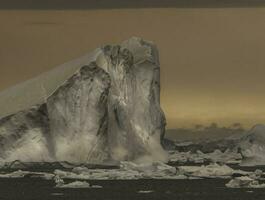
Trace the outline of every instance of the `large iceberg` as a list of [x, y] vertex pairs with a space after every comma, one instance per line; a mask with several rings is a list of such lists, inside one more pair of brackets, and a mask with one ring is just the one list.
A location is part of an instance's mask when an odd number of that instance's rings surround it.
[[164, 115], [160, 107], [160, 71], [157, 47], [151, 42], [145, 41], [139, 38], [134, 37], [118, 45], [108, 45], [96, 50], [92, 53], [62, 65], [47, 73], [0, 93], [0, 157], [2, 161], [20, 160], [26, 162], [59, 161], [68, 161], [78, 163], [101, 163], [107, 160], [132, 160], [137, 162], [150, 161], [167, 161], [167, 155], [161, 146], [161, 139], [163, 138], [166, 124]]

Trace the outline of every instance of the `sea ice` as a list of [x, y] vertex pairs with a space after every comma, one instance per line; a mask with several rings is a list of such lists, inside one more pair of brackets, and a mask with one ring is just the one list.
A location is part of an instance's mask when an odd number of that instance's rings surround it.
[[123, 179], [127, 180], [132, 179], [141, 179], [145, 178], [156, 179], [186, 179], [187, 177], [182, 174], [177, 174], [176, 168], [165, 164], [161, 162], [157, 162], [146, 164], [148, 163], [142, 164], [138, 164], [130, 162], [121, 162], [120, 169], [89, 169], [85, 167], [77, 167], [70, 171], [55, 170], [55, 174], [61, 178], [75, 179], [84, 180], [94, 180], [92, 179], [98, 180], [119, 179]]
[[57, 184], [56, 187], [61, 188], [89, 188], [91, 187], [89, 183], [85, 181], [76, 181], [66, 184]]
[[229, 149], [224, 152], [220, 151], [218, 149], [211, 153], [204, 153], [200, 151], [199, 150], [194, 153], [190, 152], [185, 152], [171, 151], [169, 158], [169, 161], [175, 163], [173, 162], [184, 163], [188, 163], [186, 162], [195, 163], [200, 163], [211, 162], [215, 163], [215, 162], [227, 164], [237, 164], [241, 162], [242, 158], [242, 156], [234, 150], [229, 150]]
[[34, 172], [19, 170], [9, 173], [4, 174], [0, 174], [0, 178], [22, 178], [28, 175], [33, 178], [35, 177], [38, 178], [42, 178], [48, 180], [52, 180], [55, 175], [50, 173], [40, 172]]
[[179, 174], [183, 174], [187, 176], [201, 177], [208, 178], [227, 178], [231, 177], [234, 173], [235, 171], [231, 168], [226, 165], [210, 164], [212, 165], [203, 166], [205, 165], [199, 166], [182, 166], [178, 167], [179, 171]]
[[153, 193], [155, 191], [151, 190], [141, 190], [137, 192], [143, 194]]
[[262, 184], [258, 182], [260, 181], [251, 178], [248, 176], [243, 176], [241, 177], [237, 177], [229, 181], [226, 185], [226, 187], [231, 188], [265, 188], [265, 184]]

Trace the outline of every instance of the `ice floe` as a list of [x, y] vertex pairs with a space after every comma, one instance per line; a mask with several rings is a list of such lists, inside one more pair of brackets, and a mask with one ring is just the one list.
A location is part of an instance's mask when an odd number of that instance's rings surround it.
[[235, 170], [226, 165], [210, 164], [210, 165], [203, 166], [205, 165], [199, 166], [182, 166], [178, 167], [179, 171], [179, 173], [183, 174], [187, 176], [201, 177], [208, 178], [228, 178], [232, 176], [235, 172]]
[[48, 180], [52, 180], [55, 175], [51, 173], [39, 172], [34, 172], [19, 170], [16, 171], [8, 173], [2, 173], [0, 174], [0, 178], [22, 178], [26, 176], [29, 176], [33, 178], [42, 178]]
[[265, 184], [263, 183], [259, 183], [259, 181], [249, 177], [250, 176], [243, 176], [241, 177], [237, 177], [229, 181], [226, 185], [226, 187], [231, 188], [265, 188]]
[[56, 185], [56, 187], [61, 188], [89, 188], [91, 187], [89, 183], [85, 181], [76, 181], [66, 184], [60, 184]]
[[75, 179], [84, 180], [102, 180], [123, 179], [127, 180], [132, 179], [162, 179], [160, 178], [167, 179], [183, 179], [188, 178], [182, 174], [177, 174], [176, 168], [165, 164], [161, 162], [156, 162], [145, 164], [137, 164], [130, 162], [121, 162], [120, 169], [89, 169], [85, 167], [76, 167], [71, 171], [55, 170], [55, 174], [61, 178]]
[[54, 179], [54, 180], [56, 184], [56, 186], [54, 187], [61, 188], [102, 188], [102, 186], [96, 185], [91, 185], [86, 181], [74, 181], [69, 183], [65, 183], [63, 179], [62, 180], [59, 176], [55, 176]]
[[171, 163], [176, 163], [174, 162], [181, 163], [202, 163], [211, 162], [216, 163], [214, 162], [229, 164], [238, 164], [241, 162], [242, 158], [241, 154], [234, 150], [229, 150], [229, 149], [224, 152], [220, 151], [218, 149], [211, 153], [204, 153], [200, 151], [199, 150], [194, 153], [190, 152], [191, 151], [186, 152], [182, 152], [174, 151], [171, 152], [170, 155], [169, 159]]
[[155, 191], [151, 190], [141, 190], [136, 193], [139, 193], [144, 194], [153, 193]]

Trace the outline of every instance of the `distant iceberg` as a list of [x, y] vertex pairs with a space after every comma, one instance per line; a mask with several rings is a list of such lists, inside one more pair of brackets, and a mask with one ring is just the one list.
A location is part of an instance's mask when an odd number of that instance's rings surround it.
[[238, 145], [238, 147], [243, 157], [243, 161], [241, 165], [255, 166], [256, 165], [265, 165], [265, 125], [259, 125], [254, 126], [249, 132], [248, 132], [242, 137]]

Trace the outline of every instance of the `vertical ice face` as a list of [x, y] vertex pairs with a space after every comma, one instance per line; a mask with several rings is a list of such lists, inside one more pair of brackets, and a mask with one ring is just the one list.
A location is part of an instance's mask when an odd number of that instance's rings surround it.
[[165, 128], [165, 118], [160, 106], [159, 98], [160, 94], [160, 72], [157, 48], [151, 43], [138, 38], [132, 38], [121, 45], [111, 46], [105, 46], [99, 64], [110, 75], [111, 81], [111, 85], [108, 100], [108, 112], [109, 116], [108, 133], [111, 154], [114, 159], [121, 160], [140, 160], [138, 161], [166, 160], [166, 155], [160, 144], [160, 138], [163, 137]]
[[0, 120], [0, 159], [6, 161], [22, 160], [25, 161], [30, 162], [34, 161], [38, 162], [45, 161], [52, 161], [53, 159], [52, 152], [49, 151], [52, 146], [49, 142], [50, 140], [49, 129], [49, 125], [47, 112], [46, 105], [40, 106], [35, 106], [26, 111], [22, 111], [10, 116], [4, 118]]
[[48, 113], [50, 121], [50, 126], [52, 138], [54, 145], [54, 153], [57, 160], [64, 160], [74, 162], [100, 162], [108, 158], [107, 137], [107, 100], [110, 83], [108, 74], [94, 63], [92, 63], [87, 66], [83, 66], [80, 70], [69, 79], [48, 98], [47, 103]]

